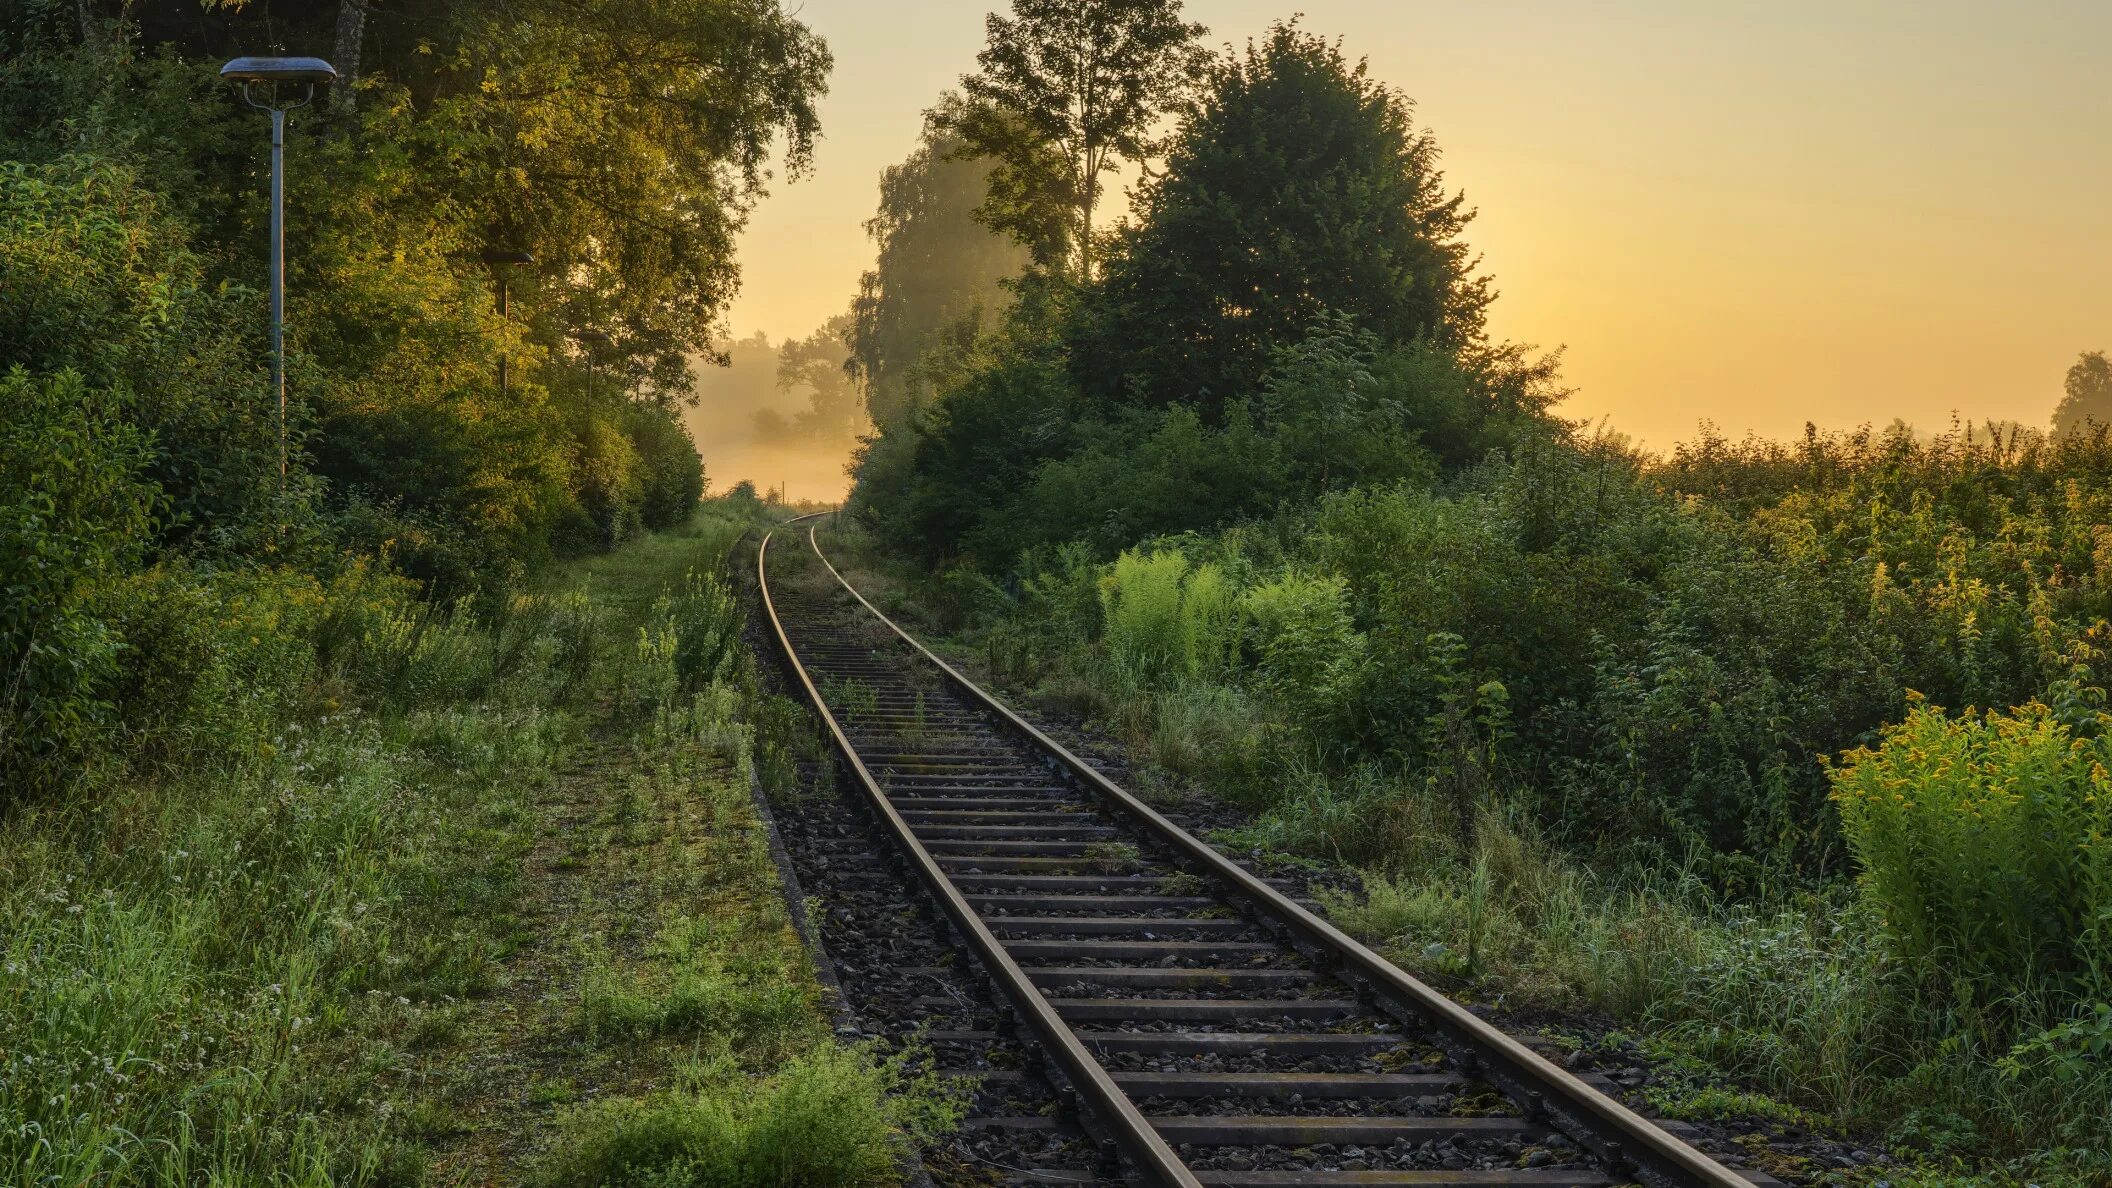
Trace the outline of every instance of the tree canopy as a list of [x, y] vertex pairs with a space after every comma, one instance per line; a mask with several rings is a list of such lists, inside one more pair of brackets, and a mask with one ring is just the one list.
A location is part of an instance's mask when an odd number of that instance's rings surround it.
[[1435, 139], [1414, 125], [1410, 101], [1346, 58], [1337, 44], [1279, 23], [1264, 38], [1214, 65], [1195, 116], [1177, 133], [1162, 173], [1141, 190], [1138, 226], [1121, 239], [1075, 330], [1072, 365], [1085, 387], [1107, 398], [1199, 403], [1214, 418], [1227, 398], [1255, 382], [1278, 344], [1296, 340], [1325, 311], [1340, 312], [1389, 343], [1422, 339], [1450, 351], [1479, 342], [1491, 288], [1475, 271], [1462, 234], [1474, 214], [1460, 195], [1445, 191]]
[[1094, 215], [1103, 191], [1103, 178], [1125, 162], [1142, 162], [1156, 150], [1150, 134], [1159, 117], [1181, 101], [1209, 58], [1195, 42], [1207, 29], [1180, 20], [1181, 0], [1014, 0], [1010, 18], [993, 12], [987, 18], [987, 46], [977, 55], [981, 71], [961, 80], [966, 103], [938, 107], [933, 114], [939, 127], [960, 137], [962, 153], [990, 158], [995, 164], [982, 218], [1031, 248], [1040, 264], [1066, 260], [1077, 279], [1090, 279], [1095, 268]]
[[[849, 368], [863, 387], [870, 414], [876, 422], [898, 416], [915, 404], [919, 385], [913, 373], [918, 363], [956, 323], [991, 321], [1010, 299], [1001, 282], [1027, 267], [1027, 250], [977, 221], [974, 213], [983, 201], [993, 171], [990, 161], [965, 156], [964, 142], [932, 120], [909, 158], [882, 173], [877, 213], [864, 225], [877, 247], [876, 264], [864, 274], [851, 308]], [[948, 99], [939, 110], [959, 108], [958, 99]]]
[[[92, 2], [7, 6], [0, 19], [0, 156], [19, 164], [0, 188], [0, 260], [14, 334], [0, 342], [0, 368], [20, 364], [33, 378], [76, 371], [146, 436], [146, 470], [163, 500], [154, 549], [232, 559], [291, 550], [378, 549], [440, 590], [471, 590], [558, 550], [605, 546], [643, 525], [685, 515], [703, 483], [697, 454], [670, 407], [689, 391], [688, 357], [708, 352], [739, 277], [733, 238], [778, 168], [797, 175], [809, 161], [830, 57], [820, 39], [771, 0], [676, 0], [648, 5], [550, 0], [130, 5]], [[330, 54], [343, 73], [334, 93], [287, 118], [287, 290], [294, 470], [287, 499], [276, 495], [275, 404], [262, 399], [267, 140], [264, 122], [215, 72], [231, 55], [264, 52]], [[535, 262], [509, 269], [510, 315], [499, 317], [484, 250], [530, 251]], [[513, 381], [502, 393], [495, 372], [503, 354]], [[577, 333], [607, 334], [590, 357]]]
[[2083, 431], [2093, 424], [2112, 427], [2112, 360], [2102, 351], [2089, 351], [2083, 353], [2065, 376], [2063, 397], [2056, 408], [2052, 420], [2056, 434], [2068, 434]]

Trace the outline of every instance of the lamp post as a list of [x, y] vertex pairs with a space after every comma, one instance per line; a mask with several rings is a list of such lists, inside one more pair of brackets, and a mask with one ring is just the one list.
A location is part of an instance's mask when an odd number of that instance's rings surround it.
[[[287, 474], [287, 418], [284, 337], [284, 140], [285, 112], [311, 102], [316, 84], [334, 80], [338, 74], [327, 61], [310, 57], [240, 57], [227, 62], [220, 71], [221, 78], [242, 82], [244, 99], [249, 105], [270, 112], [272, 132], [269, 289], [274, 382], [278, 405], [280, 490], [283, 497]], [[304, 90], [298, 103], [278, 104], [278, 84], [303, 84]], [[259, 102], [257, 84], [272, 84], [271, 102]]]
[[[513, 266], [531, 264], [535, 261], [533, 255], [523, 251], [488, 249], [481, 253], [481, 260], [495, 270], [497, 287], [497, 311], [504, 324], [508, 317], [507, 282], [508, 269]], [[502, 399], [508, 394], [508, 357], [502, 344], [498, 360], [498, 382]]]
[[596, 330], [573, 331], [571, 338], [585, 345], [590, 365], [590, 396], [595, 394], [600, 385], [601, 355], [597, 348], [606, 346], [613, 341], [607, 333]]

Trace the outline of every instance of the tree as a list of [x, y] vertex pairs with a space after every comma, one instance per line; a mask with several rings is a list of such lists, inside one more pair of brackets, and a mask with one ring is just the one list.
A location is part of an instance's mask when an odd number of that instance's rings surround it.
[[[154, 434], [150, 474], [170, 496], [161, 544], [188, 551], [248, 549], [235, 526], [254, 522], [279, 540], [275, 466], [248, 465], [263, 417], [257, 335], [264, 261], [263, 147], [256, 115], [214, 70], [238, 49], [329, 53], [360, 80], [357, 103], [318, 102], [289, 121], [288, 282], [296, 493], [335, 546], [381, 544], [404, 570], [453, 592], [564, 546], [608, 544], [633, 526], [685, 513], [699, 461], [671, 406], [690, 391], [689, 356], [708, 352], [738, 278], [733, 239], [777, 166], [796, 176], [808, 163], [829, 57], [821, 41], [773, 0], [437, 0], [419, 5], [362, 0], [300, 5], [234, 0], [139, 5], [97, 1], [10, 6], [0, 20], [0, 158], [24, 162], [121, 161], [188, 249], [192, 272], [162, 277], [204, 315], [137, 321], [114, 374], [139, 393], [123, 415]], [[100, 358], [117, 338], [77, 333], [38, 371], [72, 364], [97, 388], [111, 382]], [[537, 263], [510, 272], [510, 318], [498, 318], [482, 249], [532, 250]], [[568, 335], [584, 328], [610, 335], [590, 363]], [[512, 361], [510, 390], [497, 390], [494, 361]], [[50, 271], [51, 251], [29, 251], [16, 260]], [[0, 201], [28, 201], [29, 190], [0, 183]], [[95, 283], [82, 291], [123, 296], [125, 287]]]
[[2066, 374], [2064, 386], [2064, 395], [2052, 416], [2055, 435], [2065, 435], [2086, 429], [2091, 423], [2112, 427], [2112, 362], [2103, 351], [2089, 351], [2083, 353]]
[[1072, 329], [1073, 374], [1098, 398], [1198, 403], [1211, 419], [1266, 371], [1276, 344], [1295, 341], [1327, 310], [1345, 314], [1388, 345], [1421, 340], [1451, 352], [1482, 342], [1484, 309], [1494, 295], [1459, 237], [1473, 216], [1459, 195], [1445, 193], [1435, 140], [1413, 125], [1410, 102], [1345, 59], [1337, 45], [1278, 23], [1261, 42], [1215, 65], [1199, 109], [1171, 146], [1165, 170], [1141, 192], [1141, 226], [1127, 234]]
[[[489, 282], [475, 252], [493, 246], [531, 250], [540, 287], [516, 316], [546, 319], [539, 330], [554, 344], [566, 329], [588, 324], [613, 335], [612, 354], [633, 387], [659, 395], [686, 392], [688, 354], [709, 350], [739, 280], [733, 242], [769, 180], [773, 157], [796, 179], [809, 165], [831, 58], [823, 40], [772, 0], [446, 0], [415, 4], [352, 0], [304, 5], [208, 0], [206, 4], [91, 5], [126, 14], [110, 27], [138, 45], [100, 65], [121, 111], [78, 121], [64, 92], [49, 99], [0, 79], [0, 103], [56, 136], [78, 126], [133, 123], [139, 152], [169, 161], [149, 171], [167, 178], [170, 191], [238, 186], [237, 222], [205, 229], [246, 266], [262, 242], [246, 173], [255, 166], [254, 113], [210, 73], [231, 47], [267, 47], [344, 55], [334, 101], [291, 122], [297, 142], [325, 128], [342, 149], [322, 191], [354, 209], [363, 201], [398, 199], [422, 213], [430, 239], [481, 285]], [[179, 103], [168, 93], [123, 96], [164, 69], [167, 60], [139, 49], [173, 48], [196, 85]], [[13, 35], [0, 18], [0, 58], [13, 40], [51, 39], [54, 14]], [[236, 121], [238, 140], [203, 140], [191, 124]], [[293, 205], [292, 236], [317, 212], [312, 198]], [[291, 177], [296, 190], [320, 179], [312, 158]], [[515, 276], [517, 297], [531, 295], [527, 276]]]
[[779, 393], [805, 393], [807, 406], [788, 419], [772, 409], [757, 413], [758, 436], [802, 439], [818, 446], [846, 448], [866, 425], [858, 390], [846, 365], [853, 316], [847, 313], [832, 318], [806, 339], [788, 339], [779, 350], [776, 383]]
[[[862, 276], [847, 335], [850, 373], [861, 385], [872, 420], [882, 423], [908, 410], [916, 402], [911, 372], [947, 327], [966, 320], [975, 322], [1002, 309], [1010, 299], [1001, 282], [1023, 270], [1030, 256], [1022, 247], [978, 222], [974, 212], [986, 195], [992, 166], [987, 159], [965, 157], [961, 138], [940, 130], [936, 120], [928, 123], [917, 150], [882, 175], [878, 211], [864, 226], [877, 245], [876, 265]], [[948, 98], [939, 110], [958, 109], [958, 98]]]
[[[980, 73], [963, 78], [966, 104], [932, 113], [941, 130], [960, 136], [963, 154], [994, 159], [989, 196], [980, 213], [988, 225], [1018, 237], [1046, 265], [1068, 256], [1074, 276], [1089, 280], [1094, 271], [1094, 216], [1104, 177], [1125, 161], [1140, 163], [1156, 153], [1150, 130], [1161, 115], [1182, 99], [1209, 58], [1194, 41], [1208, 30], [1180, 20], [1181, 0], [1014, 0], [1012, 18], [990, 13]], [[1047, 217], [1052, 208], [1069, 213], [1062, 224]]]

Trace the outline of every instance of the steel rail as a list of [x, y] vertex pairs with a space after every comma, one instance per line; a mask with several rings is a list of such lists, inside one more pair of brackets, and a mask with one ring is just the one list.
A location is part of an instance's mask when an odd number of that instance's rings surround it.
[[[764, 609], [791, 671], [826, 726], [877, 817], [905, 852], [916, 872], [983, 965], [1081, 1097], [1093, 1118], [1116, 1144], [1132, 1172], [1147, 1178], [1150, 1183], [1178, 1188], [1203, 1188], [1199, 1181], [1079, 1039], [979, 917], [881, 789], [797, 655], [775, 607], [767, 579], [767, 553], [776, 528], [762, 538], [757, 555], [757, 581]], [[788, 525], [826, 512], [787, 520]]]
[[[845, 578], [821, 550], [813, 523], [807, 530], [810, 547], [835, 579], [867, 610], [948, 677], [966, 696], [1031, 740], [1102, 799], [1144, 825], [1163, 842], [1355, 975], [1377, 997], [1407, 1012], [1466, 1053], [1475, 1070], [1531, 1115], [1547, 1118], [1613, 1168], [1663, 1188], [1751, 1188], [1751, 1181], [1670, 1135], [1609, 1096], [1588, 1085], [1317, 916], [1185, 830], [1105, 776], [974, 683], [886, 615]], [[913, 846], [917, 845], [897, 819], [895, 829]], [[847, 737], [837, 730], [838, 744], [848, 747]], [[885, 804], [867, 775], [866, 784]]]

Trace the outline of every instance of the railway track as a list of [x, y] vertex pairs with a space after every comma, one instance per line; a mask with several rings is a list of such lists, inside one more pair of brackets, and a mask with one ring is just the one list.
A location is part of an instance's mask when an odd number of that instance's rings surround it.
[[[1026, 1109], [971, 1118], [966, 1127], [1038, 1131], [1080, 1125], [1108, 1155], [1101, 1170], [1010, 1168], [1020, 1182], [1097, 1182], [1108, 1175], [1137, 1184], [1194, 1186], [1417, 1185], [1427, 1188], [1595, 1186], [1639, 1182], [1671, 1188], [1740, 1188], [1773, 1180], [1719, 1163], [1420, 982], [1323, 921], [1282, 887], [1229, 861], [1005, 708], [888, 620], [827, 561], [810, 517], [764, 537], [756, 561], [763, 608], [792, 678], [823, 720], [876, 823], [995, 990], [1040, 1071], [1074, 1108], [1075, 1122]], [[772, 582], [773, 543], [795, 531], [847, 598]], [[928, 1037], [939, 1047], [974, 1035], [942, 1027]], [[1022, 1080], [1036, 1071], [1000, 1070], [985, 1077]]]

